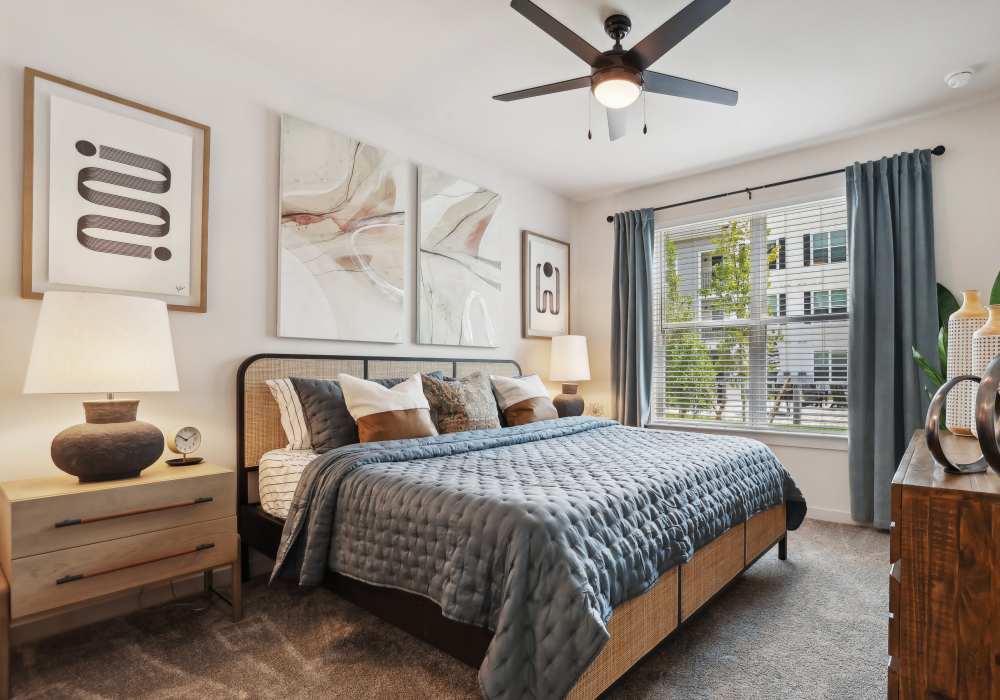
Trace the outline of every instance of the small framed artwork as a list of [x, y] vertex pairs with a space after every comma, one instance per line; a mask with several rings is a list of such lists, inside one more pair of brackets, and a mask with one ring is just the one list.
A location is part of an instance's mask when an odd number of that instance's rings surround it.
[[114, 292], [162, 299], [174, 310], [205, 312], [207, 308], [207, 242], [210, 129], [205, 125], [26, 67], [24, 82], [24, 153], [22, 253], [22, 297], [38, 299], [49, 289]]
[[525, 230], [522, 234], [522, 304], [523, 336], [527, 338], [536, 337], [550, 337], [568, 334], [570, 329], [570, 245], [560, 240]]

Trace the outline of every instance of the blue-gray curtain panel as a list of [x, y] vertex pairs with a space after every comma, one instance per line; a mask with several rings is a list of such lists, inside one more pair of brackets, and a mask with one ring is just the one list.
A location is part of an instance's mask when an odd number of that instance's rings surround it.
[[618, 420], [628, 426], [643, 426], [649, 418], [652, 377], [652, 264], [654, 233], [654, 211], [649, 208], [619, 213], [614, 215], [615, 247], [613, 281], [611, 369], [612, 384]]
[[865, 163], [856, 163], [846, 169], [851, 282], [849, 336], [849, 457], [852, 518], [887, 529], [890, 519], [890, 486], [894, 472], [913, 431], [923, 424], [929, 400], [922, 388], [918, 368], [912, 360], [911, 347], [915, 347], [926, 357], [936, 357], [937, 315], [932, 195], [931, 154], [925, 149]]

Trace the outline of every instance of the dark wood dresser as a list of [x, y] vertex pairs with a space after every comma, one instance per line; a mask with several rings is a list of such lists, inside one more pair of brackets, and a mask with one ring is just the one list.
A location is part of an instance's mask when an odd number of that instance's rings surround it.
[[[888, 685], [890, 698], [967, 698], [1000, 700], [1000, 476], [992, 469], [977, 475], [949, 475], [936, 465], [928, 450], [923, 431], [916, 431], [898, 468], [891, 487], [889, 656]], [[980, 455], [977, 440], [947, 435], [942, 440], [947, 454], [956, 462], [969, 462]]]

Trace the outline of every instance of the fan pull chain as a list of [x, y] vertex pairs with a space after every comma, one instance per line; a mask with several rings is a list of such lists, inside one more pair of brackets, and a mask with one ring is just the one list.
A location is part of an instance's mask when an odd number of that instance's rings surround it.
[[646, 92], [644, 89], [642, 94], [643, 98], [643, 129], [642, 131], [645, 136], [648, 132], [647, 126], [646, 109]]
[[592, 140], [592, 134], [591, 129], [592, 119], [591, 115], [592, 107], [592, 101], [589, 89], [587, 92], [588, 102], [588, 127], [587, 136], [588, 140]]

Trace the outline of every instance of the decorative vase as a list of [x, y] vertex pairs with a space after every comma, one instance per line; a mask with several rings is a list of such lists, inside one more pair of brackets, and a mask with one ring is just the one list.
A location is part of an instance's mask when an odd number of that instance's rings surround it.
[[[994, 358], [1000, 355], [1000, 305], [989, 305], [989, 316], [987, 322], [973, 334], [972, 369], [971, 373], [978, 377], [982, 377], [987, 367]], [[976, 394], [973, 394], [968, 404], [971, 419], [970, 428], [973, 433], [978, 436], [975, 423]]]
[[[962, 292], [963, 300], [962, 306], [948, 318], [947, 380], [961, 375], [974, 374], [980, 377], [982, 368], [978, 371], [973, 371], [973, 334], [983, 326], [990, 314], [982, 304], [978, 290], [966, 290]], [[946, 427], [951, 433], [968, 436], [972, 434], [972, 427], [975, 422], [975, 411], [974, 406], [977, 387], [973, 382], [962, 382], [949, 393], [947, 398], [945, 416]]]

